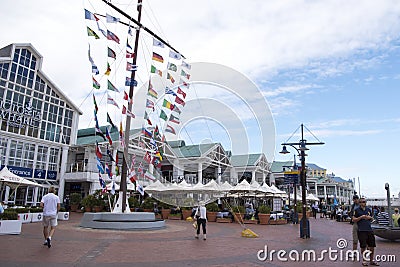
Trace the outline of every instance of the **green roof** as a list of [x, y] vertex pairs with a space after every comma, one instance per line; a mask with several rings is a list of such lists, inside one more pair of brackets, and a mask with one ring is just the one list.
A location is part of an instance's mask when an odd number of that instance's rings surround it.
[[286, 161], [282, 162], [274, 161], [271, 166], [271, 169], [270, 169], [272, 173], [276, 173], [283, 172], [283, 168], [288, 168], [289, 166], [293, 166], [293, 161]]
[[[77, 145], [80, 145], [95, 144], [97, 140], [97, 142], [105, 142], [105, 141], [100, 135], [96, 134], [94, 126], [93, 128], [80, 129], [78, 130], [77, 139]], [[115, 128], [111, 128], [110, 133], [110, 134], [112, 141], [118, 141], [119, 139], [119, 133], [118, 129], [114, 127]], [[138, 133], [142, 130], [140, 129], [134, 129], [130, 130], [130, 135], [133, 135]], [[100, 128], [104, 135], [105, 135], [106, 129], [107, 126], [101, 126]]]
[[230, 159], [231, 164], [235, 167], [246, 166], [256, 166], [256, 164], [259, 159], [262, 155], [263, 154], [259, 153], [257, 154], [250, 154], [236, 155], [232, 155]]
[[201, 156], [206, 152], [216, 145], [216, 143], [211, 143], [207, 144], [191, 145], [187, 146], [173, 147], [172, 148], [173, 153], [179, 158], [202, 157]]
[[168, 145], [172, 148], [176, 148], [185, 146], [185, 142], [182, 140], [177, 140], [173, 141], [167, 141]]

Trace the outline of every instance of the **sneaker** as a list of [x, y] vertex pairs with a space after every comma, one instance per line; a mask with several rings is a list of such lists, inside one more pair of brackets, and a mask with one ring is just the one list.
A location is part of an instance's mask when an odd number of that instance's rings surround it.
[[206, 240], [206, 237], [204, 237], [203, 240]]
[[195, 239], [199, 239], [199, 237], [197, 236], [195, 236]]
[[47, 246], [48, 242], [47, 244], [47, 240], [45, 240], [43, 244], [43, 245]]
[[49, 238], [47, 238], [47, 245], [49, 249], [51, 246], [51, 239]]

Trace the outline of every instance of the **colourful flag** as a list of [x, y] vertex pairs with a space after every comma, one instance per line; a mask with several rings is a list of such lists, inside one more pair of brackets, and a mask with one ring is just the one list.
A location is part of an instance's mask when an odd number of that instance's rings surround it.
[[158, 94], [154, 89], [150, 88], [148, 90], [148, 95], [149, 95], [157, 99], [158, 98]]
[[124, 98], [123, 99], [128, 101], [128, 103], [133, 104], [133, 100], [131, 97], [130, 99], [128, 95], [124, 90]]
[[126, 77], [125, 86], [137, 86], [138, 84], [136, 80], [132, 80], [130, 77]]
[[119, 92], [119, 91], [108, 79], [108, 88], [107, 89], [111, 91]]
[[110, 169], [107, 162], [106, 164], [105, 162], [105, 171], [109, 177], [111, 180], [112, 178], [112, 174]]
[[143, 126], [142, 131], [142, 133], [147, 137], [152, 138], [152, 133], [145, 128]]
[[128, 48], [132, 50], [132, 47], [130, 46], [128, 38], [127, 39], [126, 45], [127, 47]]
[[131, 171], [128, 176], [128, 177], [133, 184], [137, 179], [137, 176], [135, 170], [131, 170]]
[[120, 173], [118, 162], [119, 161], [118, 158], [118, 153], [115, 160], [115, 171], [117, 177], [118, 175], [119, 177]]
[[177, 92], [177, 93], [183, 95], [181, 96], [185, 99], [186, 98], [186, 94], [179, 86]]
[[93, 88], [98, 89], [100, 89], [100, 84], [96, 81], [94, 77], [92, 75], [93, 87]]
[[138, 173], [142, 176], [144, 176], [144, 171], [142, 162], [140, 162], [138, 168]]
[[95, 108], [95, 112], [97, 113], [98, 112], [98, 108], [97, 104], [94, 93], [93, 95], [93, 101]]
[[154, 137], [158, 137], [160, 134], [159, 129], [157, 124], [154, 131], [154, 135], [153, 133]]
[[171, 113], [169, 120], [171, 122], [179, 124], [180, 123], [179, 118], [175, 116], [172, 114]]
[[84, 9], [85, 11], [85, 19], [98, 21], [99, 19], [91, 12], [86, 9]]
[[176, 94], [173, 90], [168, 87], [166, 87], [165, 90], [165, 94], [170, 94], [174, 96], [176, 96]]
[[107, 69], [105, 73], [105, 75], [109, 75], [111, 71], [110, 65], [107, 61]]
[[165, 99], [164, 99], [163, 103], [163, 107], [165, 107], [171, 110], [173, 110], [174, 106], [174, 105]]
[[162, 156], [160, 152], [158, 150], [155, 155], [157, 157], [162, 161]]
[[168, 118], [166, 113], [162, 110], [161, 110], [160, 114], [160, 118], [166, 121], [167, 121]]
[[137, 67], [139, 66], [136, 65], [131, 64], [133, 63], [128, 62], [127, 61], [126, 70], [129, 71], [137, 71]]
[[102, 189], [106, 188], [106, 184], [100, 173], [99, 174], [99, 182]]
[[146, 108], [150, 108], [154, 109], [154, 102], [149, 99], [146, 99]]
[[108, 127], [106, 127], [106, 137], [108, 140], [110, 145], [112, 145], [112, 139], [109, 132]]
[[176, 106], [178, 105], [174, 105], [174, 107], [173, 111], [179, 113], [177, 114], [181, 114], [181, 110]]
[[141, 185], [137, 183], [136, 188], [137, 191], [143, 196], [144, 196], [144, 192], [145, 193], [143, 188], [142, 185]]
[[144, 178], [145, 176], [145, 178], [150, 180], [155, 181], [156, 179], [150, 172], [146, 171]]
[[163, 43], [160, 41], [154, 38], [153, 39], [153, 46], [164, 48], [165, 47], [164, 43]]
[[134, 58], [135, 54], [132, 52], [126, 51], [126, 58]]
[[133, 34], [132, 33], [132, 29], [130, 23], [129, 21], [129, 23], [128, 33], [131, 37]]
[[117, 23], [121, 20], [120, 19], [110, 15], [106, 13], [106, 22], [109, 23]]
[[107, 113], [107, 122], [111, 124], [110, 125], [114, 128], [116, 128], [116, 127], [113, 123], [110, 117], [108, 111]]
[[104, 174], [104, 169], [103, 165], [100, 160], [99, 158], [96, 158], [97, 163], [97, 167], [99, 171], [99, 173]]
[[157, 168], [161, 168], [161, 162], [157, 157], [153, 157], [153, 161], [152, 162], [153, 166], [155, 166]]
[[118, 109], [119, 107], [115, 100], [107, 94], [107, 103], [110, 104], [111, 104], [117, 107]]
[[152, 157], [148, 151], [146, 151], [146, 155], [145, 153], [143, 160], [146, 162], [150, 164], [152, 159]]
[[187, 63], [184, 61], [182, 61], [182, 66], [190, 70], [191, 69], [191, 65]]
[[167, 68], [169, 70], [176, 72], [177, 70], [177, 66], [176, 65], [172, 63], [168, 63]]
[[107, 31], [107, 39], [110, 40], [114, 41], [119, 44], [120, 43], [120, 39], [112, 32], [108, 30]]
[[109, 147], [107, 144], [107, 151], [106, 149], [107, 153], [107, 154], [111, 162], [115, 161], [113, 158], [113, 154], [112, 156], [110, 149], [109, 151]]
[[181, 70], [181, 76], [183, 76], [188, 79], [190, 79], [190, 74], [188, 74], [183, 70]]
[[87, 32], [88, 36], [94, 36], [96, 40], [97, 39], [101, 39], [100, 38], [92, 29], [87, 26]]
[[116, 55], [115, 51], [108, 47], [108, 57], [110, 57], [114, 59], [116, 59]]
[[134, 166], [136, 162], [136, 154], [133, 154], [131, 158], [131, 169], [134, 169]]
[[173, 133], [171, 134], [176, 134], [175, 129], [171, 126], [167, 124], [165, 131], [166, 132]]
[[144, 119], [147, 120], [148, 124], [151, 125], [152, 125], [152, 124], [151, 120], [150, 120], [148, 115], [146, 111], [145, 110]]
[[92, 66], [92, 73], [94, 73], [96, 75], [100, 74], [99, 73], [99, 71], [92, 58], [91, 59], [90, 50], [90, 46], [89, 44], [88, 53], [88, 57], [90, 62]]
[[120, 123], [119, 136], [119, 140], [121, 144], [122, 147], [125, 147], [125, 143], [123, 130], [122, 121]]
[[170, 50], [169, 55], [169, 57], [173, 58], [177, 60], [180, 60], [181, 59], [181, 55], [178, 53], [172, 50]]
[[110, 192], [113, 196], [115, 193], [115, 181], [112, 181], [112, 187]]
[[96, 142], [96, 151], [95, 151], [97, 158], [101, 160], [102, 158], [102, 154], [101, 150], [97, 141]]
[[180, 98], [177, 96], [175, 97], [175, 101], [178, 105], [179, 104], [183, 106], [185, 106], [185, 102]]
[[163, 63], [164, 61], [162, 56], [154, 52], [153, 53], [152, 60], [157, 61]]
[[159, 75], [161, 78], [162, 76], [162, 71], [157, 69], [154, 65], [151, 65], [151, 73], [155, 73]]
[[186, 87], [189, 87], [189, 84], [183, 80], [181, 79], [180, 78], [179, 84]]
[[123, 105], [122, 114], [129, 116], [133, 118], [135, 118], [135, 115], [130, 111]]
[[173, 76], [168, 73], [167, 74], [167, 79], [168, 79], [173, 83], [175, 83], [175, 78], [174, 80]]

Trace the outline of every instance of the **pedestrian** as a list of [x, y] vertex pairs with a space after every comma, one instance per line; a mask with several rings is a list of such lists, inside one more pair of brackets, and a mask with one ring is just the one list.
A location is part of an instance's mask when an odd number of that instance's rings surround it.
[[[371, 225], [371, 221], [373, 220], [373, 214], [372, 210], [366, 207], [366, 202], [365, 198], [360, 198], [359, 203], [360, 207], [354, 211], [353, 221], [358, 224], [358, 237], [360, 244], [361, 250], [361, 254], [363, 255], [368, 246], [370, 260], [369, 265], [378, 266], [380, 265], [374, 261], [374, 248], [376, 247], [375, 238]], [[368, 262], [363, 258], [362, 266], [368, 266]]]
[[353, 202], [349, 215], [351, 219], [349, 223], [353, 225], [352, 230], [353, 246], [353, 250], [357, 250], [358, 242], [358, 224], [353, 222], [352, 218], [353, 218], [355, 210], [359, 208], [359, 197], [356, 195], [354, 195], [353, 198]]
[[[57, 215], [60, 208], [60, 201], [59, 197], [55, 194], [55, 187], [51, 186], [48, 193], [42, 198], [40, 205], [43, 209], [43, 233], [45, 241], [44, 245], [47, 245], [49, 249], [51, 246], [51, 241], [55, 231], [57, 224]], [[50, 232], [48, 228], [48, 227], [50, 226]]]
[[382, 207], [381, 206], [380, 211], [377, 215], [377, 221], [379, 225], [381, 225], [388, 226], [389, 224], [389, 214], [386, 212], [385, 211], [384, 207]]
[[203, 236], [203, 240], [206, 240], [206, 225], [207, 221], [206, 214], [206, 210], [205, 203], [202, 201], [200, 201], [199, 206], [197, 209], [195, 216], [197, 219], [197, 230], [195, 238], [198, 239], [199, 237], [200, 232], [200, 228], [202, 225]]
[[66, 195], [65, 200], [64, 198], [65, 211], [68, 212], [70, 211], [70, 200], [69, 195]]
[[393, 226], [395, 227], [399, 227], [400, 222], [400, 218], [399, 209], [397, 208], [394, 209], [394, 214], [392, 216], [393, 222]]
[[318, 211], [318, 206], [315, 202], [312, 206], [312, 213], [314, 218], [316, 219], [317, 209]]
[[4, 213], [4, 206], [3, 202], [0, 202], [0, 214]]

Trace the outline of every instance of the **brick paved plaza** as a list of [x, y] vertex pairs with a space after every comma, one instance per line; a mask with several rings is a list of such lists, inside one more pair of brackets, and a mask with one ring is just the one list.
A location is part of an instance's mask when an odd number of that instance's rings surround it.
[[[12, 235], [0, 236], [1, 248], [0, 252], [1, 266], [295, 266], [361, 266], [361, 262], [330, 261], [327, 254], [323, 262], [283, 262], [278, 260], [276, 254], [273, 261], [259, 261], [256, 253], [267, 245], [269, 251], [283, 249], [288, 252], [293, 249], [300, 251], [307, 249], [313, 249], [319, 252], [324, 249], [337, 249], [336, 241], [340, 238], [345, 238], [349, 245], [344, 250], [351, 248], [351, 224], [324, 219], [310, 219], [311, 229], [311, 239], [307, 240], [299, 239], [298, 225], [252, 225], [248, 227], [258, 234], [260, 238], [245, 238], [240, 235], [242, 229], [240, 225], [235, 223], [207, 223], [208, 232], [206, 241], [195, 239], [192, 224], [184, 221], [166, 220], [167, 229], [152, 231], [110, 231], [87, 229], [78, 227], [82, 214], [72, 213], [69, 221], [60, 221], [50, 249], [43, 245], [42, 228], [41, 223], [24, 224], [20, 235]], [[400, 259], [400, 242], [392, 242], [377, 238], [377, 254], [384, 255], [396, 255], [397, 263]], [[394, 262], [381, 263], [381, 266], [399, 266]]]

